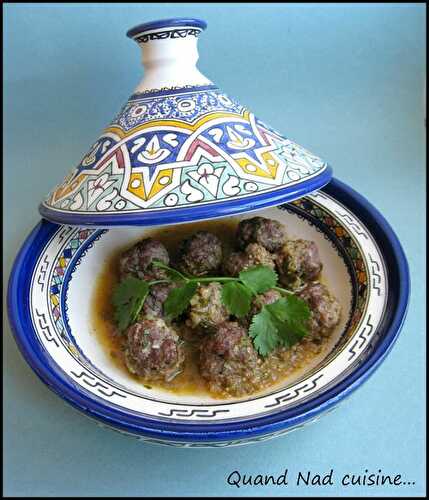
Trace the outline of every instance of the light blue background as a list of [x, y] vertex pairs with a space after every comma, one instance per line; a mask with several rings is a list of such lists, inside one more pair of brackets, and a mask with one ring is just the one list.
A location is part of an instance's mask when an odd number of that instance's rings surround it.
[[[135, 24], [159, 18], [182, 16], [201, 17], [208, 21], [208, 29], [200, 38], [200, 70], [265, 121], [333, 164], [335, 175], [365, 195], [384, 214], [397, 233], [408, 256], [412, 279], [412, 293], [408, 316], [399, 340], [385, 363], [363, 387], [334, 412], [316, 424], [278, 439], [246, 447], [206, 450], [153, 447], [100, 428], [62, 402], [40, 382], [20, 356], [5, 318], [4, 339], [4, 495], [92, 496], [208, 495], [318, 495], [421, 495], [425, 494], [424, 415], [425, 385], [425, 217], [424, 213], [425, 151], [424, 102], [425, 70], [425, 6], [421, 4], [398, 5], [234, 4], [10, 4], [5, 6], [5, 68], [4, 261], [6, 278], [21, 243], [38, 220], [38, 201], [75, 165], [132, 92], [142, 74], [138, 47], [124, 33]], [[345, 473], [383, 470], [416, 484], [397, 487], [295, 487], [230, 487], [225, 477], [236, 468], [244, 474], [281, 474], [286, 467], [294, 477], [298, 471], [324, 473], [334, 468], [336, 479]]]

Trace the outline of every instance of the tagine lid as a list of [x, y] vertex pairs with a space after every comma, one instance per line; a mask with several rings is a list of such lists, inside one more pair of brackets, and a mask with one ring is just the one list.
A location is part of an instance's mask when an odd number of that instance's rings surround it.
[[57, 223], [84, 226], [147, 225], [171, 224], [231, 215], [276, 205], [296, 199], [321, 188], [331, 180], [333, 170], [327, 163], [269, 126], [203, 76], [195, 65], [198, 59], [197, 38], [207, 25], [203, 20], [179, 18], [156, 21], [139, 25], [126, 33], [142, 47], [142, 59], [145, 70], [143, 79], [121, 110], [79, 163], [60, 184], [53, 189], [39, 207], [42, 217]]

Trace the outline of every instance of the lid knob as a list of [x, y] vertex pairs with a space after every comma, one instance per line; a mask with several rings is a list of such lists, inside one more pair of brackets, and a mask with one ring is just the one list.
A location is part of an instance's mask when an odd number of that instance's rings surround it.
[[136, 41], [142, 49], [142, 61], [145, 71], [143, 79], [134, 92], [141, 92], [149, 89], [189, 85], [207, 85], [212, 83], [195, 67], [199, 57], [197, 46], [198, 35], [207, 27], [206, 21], [190, 18], [174, 18], [145, 23], [132, 28], [127, 32], [127, 36]]

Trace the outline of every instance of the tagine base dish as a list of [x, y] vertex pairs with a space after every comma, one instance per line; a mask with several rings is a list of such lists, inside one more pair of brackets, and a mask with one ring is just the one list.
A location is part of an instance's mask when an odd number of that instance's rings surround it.
[[48, 386], [77, 408], [105, 425], [148, 441], [179, 446], [224, 446], [251, 442], [279, 435], [295, 429], [333, 407], [347, 394], [361, 383], [379, 364], [393, 344], [404, 318], [408, 294], [408, 272], [406, 262], [398, 241], [378, 212], [347, 186], [335, 180], [322, 190], [292, 203], [253, 213], [278, 219], [286, 225], [291, 236], [312, 239], [318, 244], [324, 264], [324, 280], [340, 301], [343, 312], [341, 321], [332, 337], [331, 352], [312, 366], [276, 387], [255, 396], [233, 400], [222, 400], [176, 395], [159, 389], [147, 389], [120, 370], [112, 363], [93, 331], [91, 316], [91, 306], [96, 280], [106, 259], [116, 249], [140, 238], [151, 229], [135, 228], [92, 229], [57, 225], [44, 220], [35, 228], [23, 246], [15, 264], [9, 286], [9, 311], [17, 343], [29, 364]]

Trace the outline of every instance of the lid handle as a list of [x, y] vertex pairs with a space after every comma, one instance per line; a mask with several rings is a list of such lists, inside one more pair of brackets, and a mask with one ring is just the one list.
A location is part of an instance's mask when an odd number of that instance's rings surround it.
[[198, 36], [207, 26], [206, 21], [190, 18], [175, 18], [150, 22], [139, 25], [129, 30], [126, 35], [138, 43], [142, 50], [142, 61], [145, 70], [144, 77], [134, 92], [139, 92], [167, 87], [176, 87], [200, 85], [207, 85], [213, 83], [197, 70], [196, 64], [199, 57], [197, 45]]

